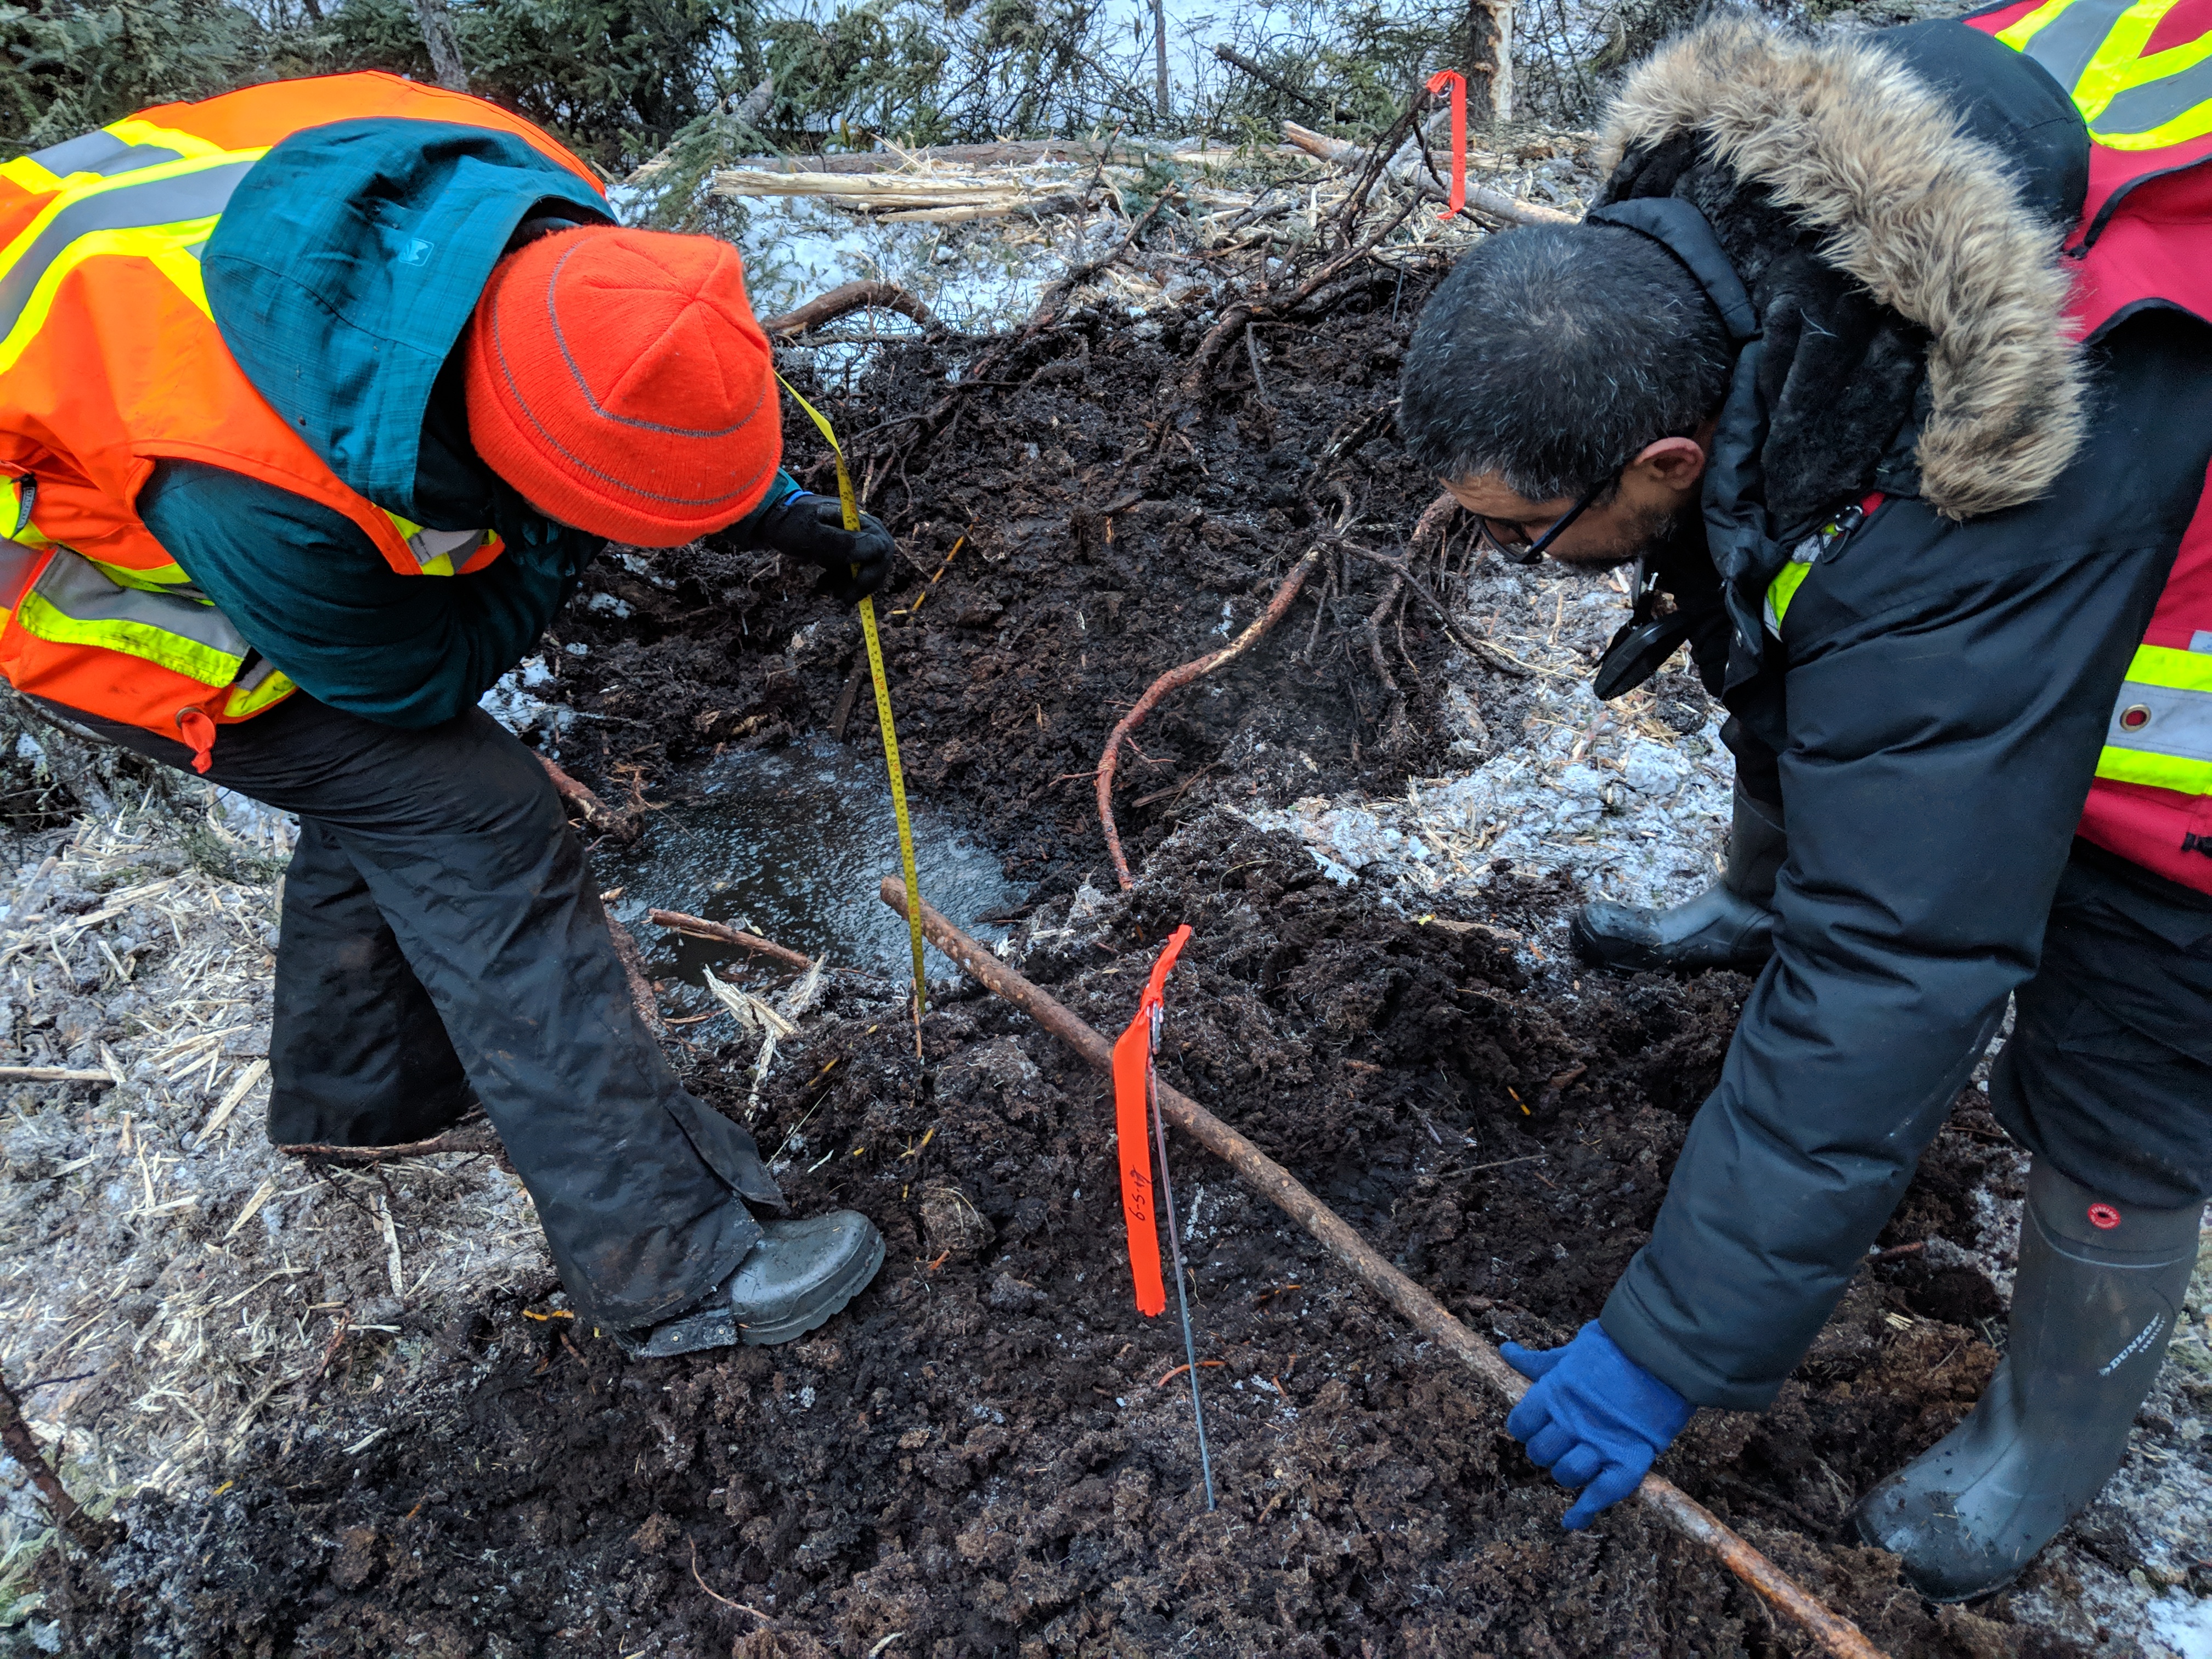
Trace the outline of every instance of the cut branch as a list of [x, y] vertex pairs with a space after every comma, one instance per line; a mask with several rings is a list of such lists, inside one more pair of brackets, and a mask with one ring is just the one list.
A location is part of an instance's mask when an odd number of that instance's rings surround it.
[[[1156, 1087], [1161, 1115], [1231, 1165], [1238, 1176], [1282, 1209], [1425, 1337], [1435, 1341], [1508, 1401], [1517, 1401], [1530, 1386], [1496, 1351], [1451, 1314], [1440, 1301], [1389, 1261], [1345, 1221], [1240, 1133], [1163, 1080]], [[1637, 1492], [1640, 1501], [1674, 1530], [1705, 1548], [1775, 1610], [1808, 1632], [1833, 1659], [1886, 1659], [1854, 1624], [1826, 1607], [1687, 1494], [1659, 1475], [1646, 1475]], [[933, 942], [988, 989], [1021, 1010], [1100, 1072], [1110, 1072], [1112, 1050], [1109, 1042], [1051, 996], [1015, 972], [925, 902], [921, 907], [925, 931]], [[881, 901], [903, 915], [907, 900], [902, 883], [886, 877], [878, 886]]]
[[1121, 887], [1127, 890], [1134, 884], [1121, 848], [1112, 808], [1111, 795], [1121, 746], [1147, 715], [1166, 696], [1222, 666], [1246, 651], [1286, 613], [1322, 550], [1319, 545], [1309, 550], [1285, 575], [1267, 608], [1228, 647], [1170, 671], [1156, 679], [1109, 734], [1096, 775], [1096, 796], [1106, 844]]

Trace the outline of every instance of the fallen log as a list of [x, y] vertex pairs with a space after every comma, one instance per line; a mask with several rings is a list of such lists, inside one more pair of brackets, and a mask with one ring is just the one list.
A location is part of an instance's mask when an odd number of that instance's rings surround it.
[[804, 953], [730, 926], [683, 913], [655, 908], [648, 911], [648, 919], [656, 925], [686, 934], [732, 945], [766, 956], [802, 970], [812, 967], [813, 960]]
[[[1494, 1349], [1450, 1314], [1442, 1303], [1373, 1249], [1351, 1226], [1237, 1130], [1162, 1080], [1156, 1088], [1162, 1116], [1230, 1164], [1241, 1178], [1276, 1204], [1425, 1337], [1438, 1343], [1508, 1401], [1517, 1401], [1529, 1385]], [[1852, 1622], [1827, 1607], [1688, 1494], [1660, 1476], [1647, 1474], [1638, 1491], [1638, 1498], [1677, 1532], [1708, 1550], [1772, 1608], [1807, 1631], [1833, 1659], [1887, 1659]], [[1109, 1040], [923, 902], [923, 927], [931, 941], [993, 993], [1017, 1006], [1100, 1072], [1110, 1072], [1112, 1051]], [[886, 876], [878, 886], [881, 902], [904, 915], [907, 898], [902, 883]]]
[[773, 338], [799, 335], [862, 309], [890, 310], [911, 319], [930, 334], [944, 333], [945, 326], [921, 301], [892, 283], [860, 280], [836, 287], [788, 312], [763, 320], [761, 327]]
[[[1466, 206], [1488, 216], [1522, 225], [1571, 225], [1580, 222], [1578, 216], [1468, 182], [1466, 192]], [[1284, 124], [1285, 135], [1295, 147], [1324, 161], [1357, 165], [1370, 159], [1369, 153], [1352, 141], [1335, 139], [1288, 121]], [[1404, 148], [1386, 165], [1385, 172], [1395, 180], [1440, 200], [1448, 198], [1449, 190], [1431, 175], [1417, 144]]]
[[1318, 544], [1306, 552], [1285, 575], [1267, 608], [1229, 646], [1170, 670], [1158, 678], [1110, 732], [1096, 774], [1096, 797], [1107, 848], [1121, 887], [1127, 890], [1134, 881], [1121, 848], [1110, 799], [1121, 744], [1165, 696], [1214, 671], [1245, 652], [1285, 614], [1322, 551]]

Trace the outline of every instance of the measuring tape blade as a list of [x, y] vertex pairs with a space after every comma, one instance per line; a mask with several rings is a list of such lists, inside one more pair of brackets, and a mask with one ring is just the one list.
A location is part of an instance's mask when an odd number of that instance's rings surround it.
[[[921, 902], [909, 814], [872, 597], [863, 595], [858, 604], [872, 681], [894, 806], [906, 896], [906, 911], [911, 945], [918, 1045], [920, 1018], [926, 1004]], [[844, 526], [849, 532], [860, 529], [860, 512], [841, 447], [830, 421], [778, 374], [785, 390], [811, 420], [832, 449]]]

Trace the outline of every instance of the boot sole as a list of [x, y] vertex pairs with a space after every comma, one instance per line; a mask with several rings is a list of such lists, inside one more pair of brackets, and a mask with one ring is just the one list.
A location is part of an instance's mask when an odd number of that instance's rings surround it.
[[775, 1322], [736, 1325], [737, 1339], [745, 1346], [773, 1346], [788, 1342], [817, 1328], [844, 1310], [872, 1281], [885, 1260], [885, 1243], [879, 1231], [873, 1230], [871, 1248], [794, 1311]]

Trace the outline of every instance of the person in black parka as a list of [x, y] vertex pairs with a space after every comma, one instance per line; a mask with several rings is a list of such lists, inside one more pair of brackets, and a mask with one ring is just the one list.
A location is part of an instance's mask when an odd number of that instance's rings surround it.
[[1504, 556], [1600, 567], [1640, 560], [1639, 612], [1600, 668], [1600, 696], [1618, 695], [1686, 641], [1739, 762], [1736, 830], [1723, 886], [1676, 914], [1591, 906], [1577, 921], [1586, 951], [1627, 966], [1736, 965], [1758, 974], [1716, 1089], [1693, 1121], [1653, 1231], [1594, 1320], [1563, 1349], [1507, 1352], [1536, 1382], [1509, 1425], [1564, 1486], [1582, 1489], [1571, 1528], [1628, 1493], [1698, 1406], [1765, 1409], [1844, 1292], [2015, 998], [2019, 1017], [1990, 1085], [2000, 1121], [2033, 1154], [2007, 1360], [1965, 1425], [1861, 1499], [1856, 1524], [1933, 1597], [1965, 1600], [2008, 1583], [2110, 1476], [2179, 1318], [2212, 1183], [2212, 861], [2183, 840], [2153, 869], [2076, 836], [2132, 712], [2140, 646], [2200, 556], [2192, 533], [2212, 450], [2212, 327], [2171, 303], [2127, 306], [2082, 342], [2068, 318], [2077, 265], [2060, 252], [2089, 189], [2091, 137], [2066, 89], [2032, 57], [1960, 22], [1811, 40], [1724, 15], [1670, 44], [1631, 76], [1612, 116], [1613, 173], [1583, 225], [1506, 231], [1468, 253], [1422, 315], [1403, 371], [1401, 431]]

